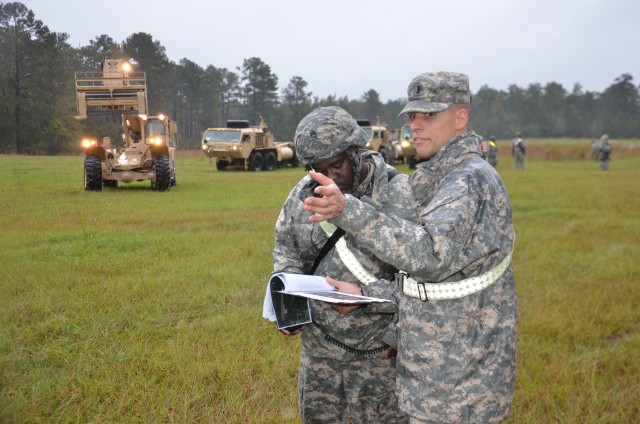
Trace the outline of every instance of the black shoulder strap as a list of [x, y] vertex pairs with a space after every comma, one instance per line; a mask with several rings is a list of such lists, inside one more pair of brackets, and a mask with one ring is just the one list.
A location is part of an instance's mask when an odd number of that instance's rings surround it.
[[387, 171], [388, 181], [390, 181], [396, 176], [399, 174], [395, 169], [391, 169]]
[[311, 270], [309, 274], [314, 275], [316, 270], [319, 265], [321, 261], [326, 255], [334, 246], [337, 242], [346, 232], [342, 229], [338, 227], [324, 245], [316, 258]]

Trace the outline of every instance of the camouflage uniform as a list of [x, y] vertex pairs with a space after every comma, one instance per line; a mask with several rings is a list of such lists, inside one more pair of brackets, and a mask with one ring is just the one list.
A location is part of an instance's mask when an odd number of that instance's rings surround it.
[[524, 163], [526, 152], [526, 147], [520, 133], [517, 133], [516, 138], [513, 139], [512, 144], [512, 154], [514, 158], [514, 166], [517, 171], [519, 169], [524, 170]]
[[[415, 422], [443, 423], [464, 422], [485, 423], [503, 421], [510, 409], [514, 393], [517, 331], [517, 317], [515, 285], [511, 263], [496, 281], [484, 290], [457, 299], [424, 301], [404, 294], [399, 289], [399, 352], [397, 373], [399, 408]], [[350, 195], [346, 195], [346, 203], [341, 215], [332, 222], [352, 234], [356, 234], [359, 241], [382, 259], [409, 273], [418, 282], [454, 282], [480, 275], [494, 268], [512, 252], [515, 237], [508, 194], [497, 172], [482, 157], [477, 139], [469, 134], [462, 134], [445, 143], [435, 156], [419, 165], [409, 180], [419, 206], [419, 224], [382, 214]], [[395, 286], [378, 282], [362, 289], [365, 295], [383, 296]]]
[[497, 145], [495, 141], [495, 138], [492, 137], [489, 142], [488, 145], [487, 159], [489, 163], [490, 164], [495, 168], [497, 167], [498, 159], [498, 150]]
[[599, 164], [602, 170], [609, 170], [609, 165], [612, 148], [612, 146], [609, 140], [609, 136], [606, 134], [602, 135], [600, 144], [598, 150], [598, 156]]
[[[372, 305], [356, 310], [347, 316], [341, 315], [324, 302], [311, 301], [313, 322], [301, 333], [301, 345], [299, 379], [299, 405], [301, 418], [304, 423], [346, 423], [350, 414], [353, 423], [404, 423], [408, 420], [398, 412], [395, 390], [395, 378], [396, 358], [380, 359], [381, 352], [391, 345], [395, 347], [395, 304]], [[307, 274], [328, 237], [319, 224], [308, 222], [310, 213], [303, 210], [303, 200], [311, 195], [311, 177], [305, 176], [292, 190], [284, 204], [275, 226], [274, 272]], [[417, 220], [416, 209], [406, 175], [398, 174], [389, 181], [387, 165], [378, 153], [365, 151], [360, 154], [361, 160], [371, 164], [369, 174], [354, 188], [354, 192], [362, 194], [360, 199], [375, 210]], [[345, 234], [344, 238], [349, 249], [368, 272], [379, 278], [392, 279], [395, 269], [376, 258], [351, 236]], [[314, 275], [328, 276], [355, 283], [360, 283], [346, 267], [334, 247], [320, 263]], [[328, 156], [336, 156], [340, 151], [328, 152]], [[304, 163], [304, 155], [299, 155]]]

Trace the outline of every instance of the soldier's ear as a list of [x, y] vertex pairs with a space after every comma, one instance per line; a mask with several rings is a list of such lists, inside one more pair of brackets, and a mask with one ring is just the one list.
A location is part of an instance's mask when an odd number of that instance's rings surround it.
[[467, 125], [469, 118], [469, 113], [467, 109], [468, 108], [460, 107], [456, 109], [455, 120], [456, 118], [456, 129], [459, 130], [463, 130]]

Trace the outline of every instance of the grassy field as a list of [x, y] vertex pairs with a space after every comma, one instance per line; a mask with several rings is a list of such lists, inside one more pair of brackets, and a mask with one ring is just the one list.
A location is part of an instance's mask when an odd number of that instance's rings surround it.
[[[0, 282], [0, 423], [80, 422], [107, 423], [136, 422], [297, 423], [296, 384], [299, 346], [297, 338], [284, 337], [260, 316], [266, 281], [272, 269], [273, 225], [288, 191], [303, 174], [302, 169], [285, 169], [267, 173], [218, 172], [197, 152], [189, 152], [178, 161], [178, 186], [165, 193], [152, 192], [147, 181], [96, 193], [82, 190], [83, 157], [42, 157], [0, 156], [0, 263], [2, 271]], [[515, 172], [504, 140], [498, 168], [511, 194], [517, 237], [514, 259], [520, 315], [517, 390], [510, 423], [631, 423], [640, 420], [640, 292], [637, 288], [640, 278], [640, 157], [637, 140], [627, 143], [629, 150], [615, 149], [610, 171], [602, 172], [592, 160], [563, 160], [565, 144], [532, 141], [525, 171]], [[588, 150], [588, 144], [574, 143], [573, 154]]]

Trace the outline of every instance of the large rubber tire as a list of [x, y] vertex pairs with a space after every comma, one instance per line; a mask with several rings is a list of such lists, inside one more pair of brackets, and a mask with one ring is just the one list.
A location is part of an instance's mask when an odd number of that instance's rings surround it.
[[264, 158], [260, 152], [256, 151], [251, 154], [249, 161], [249, 170], [252, 171], [261, 171], [263, 170], [264, 162]]
[[216, 162], [216, 167], [218, 171], [223, 171], [227, 169], [229, 165], [229, 162], [227, 161], [221, 160]]
[[102, 178], [102, 169], [100, 159], [98, 156], [86, 156], [85, 160], [84, 169], [84, 186], [86, 190], [97, 191], [102, 190], [103, 183]]
[[409, 170], [410, 169], [415, 169], [416, 167], [416, 161], [415, 156], [409, 156], [408, 161]]
[[274, 152], [270, 151], [265, 154], [265, 162], [264, 169], [267, 171], [272, 171], [276, 168], [277, 164], [277, 160], [276, 155]]
[[155, 172], [155, 179], [151, 183], [152, 189], [156, 191], [165, 191], [169, 188], [171, 180], [170, 169], [170, 162], [168, 156], [164, 155], [160, 155], [153, 158], [153, 165]]
[[300, 166], [300, 164], [299, 159], [295, 153], [294, 154], [290, 162], [292, 168], [296, 168]]

